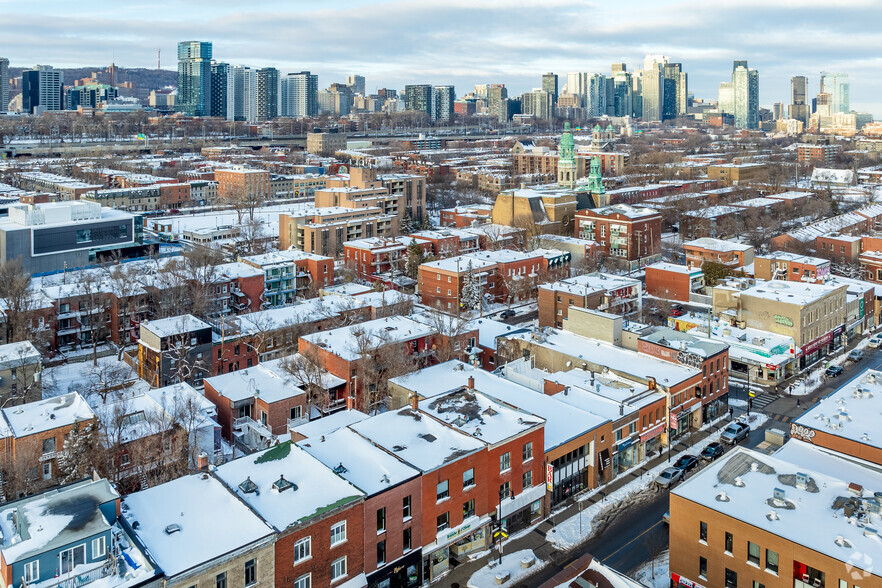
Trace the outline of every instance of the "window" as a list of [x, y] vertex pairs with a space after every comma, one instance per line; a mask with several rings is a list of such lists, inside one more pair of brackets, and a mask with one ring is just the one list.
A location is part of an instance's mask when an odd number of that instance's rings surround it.
[[294, 563], [296, 564], [311, 558], [311, 537], [305, 537], [294, 543]]
[[726, 532], [725, 535], [725, 552], [732, 554], [733, 550], [733, 534]]
[[438, 483], [436, 487], [436, 492], [437, 500], [440, 501], [445, 499], [449, 497], [449, 483], [448, 479]]
[[106, 553], [106, 541], [104, 536], [93, 539], [91, 543], [92, 554], [92, 558], [96, 559], [104, 557]]
[[54, 437], [52, 438], [48, 438], [43, 440], [42, 445], [44, 455], [55, 452], [56, 445], [56, 441]]
[[246, 586], [255, 585], [257, 581], [256, 566], [256, 560], [252, 559], [245, 562], [244, 573], [244, 581]]
[[511, 494], [510, 482], [507, 481], [500, 485], [500, 490], [499, 490], [501, 498], [508, 498]]
[[463, 519], [470, 518], [468, 517], [474, 516], [475, 512], [475, 499], [471, 499], [463, 504]]
[[408, 552], [412, 547], [412, 533], [411, 528], [407, 528], [403, 530], [403, 551]]
[[332, 582], [336, 581], [343, 578], [347, 576], [347, 560], [346, 555], [332, 562], [331, 567], [331, 578]]
[[699, 557], [699, 569], [698, 574], [701, 579], [706, 579], [707, 575], [707, 559], [703, 557]]
[[737, 573], [727, 568], [725, 570], [725, 588], [737, 588]]
[[436, 527], [437, 531], [441, 531], [449, 527], [449, 512], [445, 512], [436, 518]]
[[61, 574], [68, 574], [78, 565], [82, 565], [86, 563], [86, 544], [82, 544], [66, 550], [59, 553], [59, 559]]
[[346, 521], [344, 520], [332, 526], [330, 531], [330, 535], [331, 541], [330, 540], [331, 548], [341, 543], [346, 541]]
[[377, 533], [385, 532], [386, 528], [386, 511], [385, 507], [384, 507], [377, 510], [376, 516], [377, 522]]
[[76, 243], [83, 243], [92, 241], [91, 234], [91, 229], [81, 229], [76, 231]]
[[778, 572], [778, 553], [770, 550], [766, 548], [765, 556], [766, 554], [766, 562], [765, 567], [767, 571], [777, 574]]
[[300, 406], [290, 407], [289, 414], [289, 418], [293, 420], [300, 419], [302, 414], [302, 407]]
[[765, 585], [755, 580], [754, 580], [752, 584], [752, 587], [755, 588], [765, 588]]
[[227, 583], [226, 572], [222, 572], [216, 576], [216, 588], [227, 588]]
[[524, 472], [522, 476], [522, 489], [525, 490], [530, 488], [533, 486], [532, 475], [533, 471], [529, 470]]
[[474, 472], [474, 468], [468, 470], [463, 473], [463, 487], [464, 489], [469, 487], [475, 485]]
[[758, 544], [752, 542], [748, 542], [748, 557], [747, 555], [748, 562], [759, 566], [760, 560], [760, 548]]
[[533, 458], [533, 445], [532, 441], [524, 444], [523, 447], [523, 460], [524, 462], [528, 461]]
[[506, 452], [500, 455], [500, 473], [511, 469], [511, 457], [510, 452]]
[[700, 525], [699, 540], [705, 542], [706, 544], [707, 540], [707, 530], [708, 532], [707, 523], [702, 521], [701, 520]]
[[385, 564], [386, 560], [386, 541], [384, 540], [377, 543], [377, 566]]
[[411, 496], [409, 495], [403, 498], [403, 519], [406, 520], [410, 519], [412, 515], [411, 512]]
[[40, 561], [36, 560], [31, 562], [26, 563], [24, 567], [24, 578], [25, 582], [34, 583], [39, 581], [39, 562]]

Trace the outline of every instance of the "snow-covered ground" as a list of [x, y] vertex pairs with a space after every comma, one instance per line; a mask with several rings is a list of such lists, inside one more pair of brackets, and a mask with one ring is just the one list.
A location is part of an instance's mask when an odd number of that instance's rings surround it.
[[744, 400], [731, 398], [728, 401], [729, 406], [741, 408], [746, 408], [748, 403]]
[[648, 587], [653, 588], [669, 588], [671, 584], [669, 570], [669, 551], [666, 550], [654, 559], [645, 563], [631, 574], [634, 579]]
[[[536, 558], [532, 550], [527, 549], [503, 555], [501, 564], [484, 566], [472, 575], [467, 584], [468, 588], [488, 588], [492, 586], [498, 586], [502, 588], [514, 586], [523, 578], [538, 571], [547, 564]], [[497, 575], [507, 573], [511, 576], [503, 583], [497, 585], [496, 580]], [[522, 560], [534, 560], [533, 566], [526, 568], [522, 567]], [[492, 563], [496, 562], [495, 556]]]
[[91, 395], [98, 392], [102, 382], [115, 386], [120, 385], [128, 392], [144, 392], [150, 388], [148, 383], [138, 378], [133, 368], [124, 362], [116, 360], [116, 356], [99, 357], [97, 367], [91, 360], [67, 363], [62, 365], [44, 368], [42, 375], [42, 390], [44, 399], [54, 397], [74, 391], [78, 391], [89, 400]]

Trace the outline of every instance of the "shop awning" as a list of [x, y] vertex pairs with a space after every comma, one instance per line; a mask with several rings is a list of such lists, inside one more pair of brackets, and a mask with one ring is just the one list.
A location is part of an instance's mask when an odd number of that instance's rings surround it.
[[544, 484], [529, 488], [513, 498], [507, 498], [502, 500], [501, 507], [501, 513], [502, 517], [506, 517], [526, 507], [536, 501], [543, 498], [545, 494], [546, 488]]

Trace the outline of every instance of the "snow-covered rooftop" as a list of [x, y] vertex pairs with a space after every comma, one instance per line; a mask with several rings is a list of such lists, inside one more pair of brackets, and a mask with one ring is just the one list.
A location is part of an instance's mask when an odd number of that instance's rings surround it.
[[163, 338], [189, 333], [198, 330], [206, 328], [211, 329], [210, 325], [190, 314], [186, 314], [178, 316], [142, 322], [141, 326], [157, 336]]
[[369, 415], [354, 409], [337, 412], [321, 418], [316, 419], [293, 428], [292, 431], [301, 435], [306, 438], [317, 438], [330, 433], [339, 429], [368, 418]]
[[[199, 565], [213, 561], [241, 548], [272, 537], [274, 531], [215, 478], [206, 474], [198, 474], [184, 477], [128, 495], [124, 499], [123, 515], [131, 527], [136, 520], [138, 524], [134, 532], [156, 562], [169, 578]], [[177, 529], [170, 533], [166, 531], [173, 524]]]
[[312, 437], [297, 443], [304, 449], [339, 475], [370, 496], [381, 492], [420, 475], [419, 471], [363, 437], [351, 429], [344, 427], [321, 437]]
[[531, 429], [544, 425], [545, 419], [502, 403], [492, 396], [492, 390], [481, 391], [464, 388], [452, 392], [421, 401], [419, 405], [420, 409], [464, 432], [488, 443], [495, 444], [522, 434]]
[[691, 268], [687, 266], [665, 262], [659, 262], [646, 266], [647, 269], [652, 269], [669, 272], [678, 273], [689, 275], [700, 275], [704, 272], [699, 268]]
[[372, 346], [394, 344], [432, 335], [437, 332], [433, 327], [404, 316], [391, 316], [388, 317], [304, 336], [303, 339], [315, 345], [320, 346], [348, 361], [356, 361], [360, 356], [359, 351], [358, 334], [362, 332]]
[[746, 251], [752, 249], [752, 246], [732, 241], [712, 238], [708, 237], [704, 237], [683, 243], [684, 247], [689, 247], [702, 248], [707, 250], [723, 252], [738, 251]]
[[401, 409], [380, 414], [351, 425], [351, 429], [415, 467], [425, 472], [431, 471], [459, 458], [484, 448], [484, 442], [443, 424], [409, 406]]
[[280, 531], [307, 521], [333, 509], [361, 499], [364, 493], [336, 474], [301, 448], [289, 441], [258, 453], [239, 458], [218, 467], [216, 473], [221, 480], [267, 522]]
[[805, 305], [821, 299], [842, 287], [842, 285], [829, 285], [777, 280], [772, 280], [767, 282], [762, 282], [741, 292], [741, 297], [752, 297], [778, 301], [798, 305]]
[[41, 355], [30, 341], [20, 341], [17, 342], [0, 345], [0, 370], [8, 370], [14, 368], [20, 368], [40, 362]]
[[[672, 494], [708, 508], [837, 560], [861, 567], [863, 562], [878, 561], [882, 556], [882, 544], [876, 532], [882, 522], [872, 491], [882, 486], [882, 472], [879, 467], [848, 456], [838, 455], [811, 445], [791, 440], [775, 455], [770, 456], [742, 447], [737, 447], [673, 489]], [[853, 484], [867, 489], [855, 493]], [[862, 554], [861, 560], [854, 560], [854, 553]]]
[[7, 407], [2, 410], [12, 433], [17, 438], [35, 434], [80, 422], [94, 419], [96, 415], [82, 396], [76, 392], [70, 392], [56, 397], [16, 406]]
[[882, 448], [882, 433], [879, 429], [879, 416], [882, 411], [882, 371], [867, 369], [848, 383], [827, 395], [816, 405], [804, 413], [793, 422], [798, 425], [821, 431], [829, 435], [843, 438], [877, 448]]
[[233, 402], [259, 397], [267, 403], [271, 403], [305, 394], [304, 390], [297, 385], [294, 376], [286, 372], [281, 366], [282, 358], [261, 363], [255, 366], [211, 377], [205, 379], [206, 384], [210, 385], [217, 393]]

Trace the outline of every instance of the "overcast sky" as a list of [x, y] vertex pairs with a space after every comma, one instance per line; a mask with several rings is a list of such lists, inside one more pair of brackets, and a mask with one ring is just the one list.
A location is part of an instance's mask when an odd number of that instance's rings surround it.
[[182, 40], [212, 40], [215, 59], [257, 67], [274, 66], [285, 72], [307, 69], [319, 75], [320, 88], [344, 79], [349, 72], [366, 76], [368, 92], [380, 87], [403, 88], [405, 83], [455, 84], [458, 96], [470, 91], [475, 83], [505, 83], [513, 96], [539, 85], [542, 72], [555, 71], [564, 82], [568, 71], [608, 72], [612, 61], [626, 61], [629, 70], [640, 69], [645, 53], [659, 53], [683, 64], [694, 96], [716, 99], [718, 83], [729, 79], [732, 59], [745, 59], [760, 72], [760, 104], [789, 103], [789, 78], [794, 75], [808, 75], [812, 97], [818, 92], [820, 70], [847, 72], [851, 80], [851, 108], [882, 116], [882, 8], [879, 0], [713, 0], [684, 2], [667, 0], [396, 0], [149, 0], [77, 0], [0, 0], [0, 51], [15, 67], [43, 63], [62, 67], [116, 64], [127, 67], [156, 67], [157, 49], [162, 49], [162, 68], [175, 69], [176, 43]]

